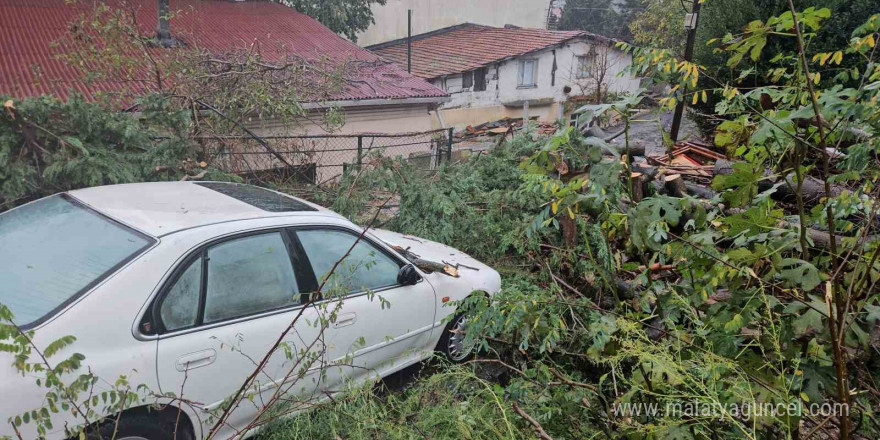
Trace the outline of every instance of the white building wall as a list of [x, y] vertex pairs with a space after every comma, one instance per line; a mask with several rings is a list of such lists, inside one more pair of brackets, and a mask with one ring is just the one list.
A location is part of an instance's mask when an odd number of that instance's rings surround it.
[[409, 104], [411, 105], [355, 106], [343, 108], [345, 124], [330, 134], [318, 123], [321, 119], [321, 113], [316, 111], [311, 113], [307, 119], [298, 120], [291, 124], [285, 124], [277, 120], [269, 120], [260, 125], [248, 126], [259, 135], [323, 135], [327, 134], [340, 135], [373, 134], [379, 133], [394, 134], [431, 130], [431, 124], [428, 104]]
[[[308, 120], [301, 120], [294, 124], [286, 124], [277, 120], [269, 120], [259, 125], [253, 124], [248, 127], [259, 136], [295, 136], [300, 135], [319, 136], [326, 135], [397, 134], [428, 131], [434, 129], [432, 119], [437, 117], [429, 113], [430, 106], [426, 104], [369, 106], [359, 107], [355, 106], [344, 109], [345, 123], [339, 130], [329, 133], [316, 122], [321, 120], [320, 112], [313, 112]], [[285, 143], [286, 147], [305, 152], [308, 154], [285, 154], [289, 161], [296, 165], [313, 163], [317, 164], [316, 176], [317, 182], [332, 181], [343, 173], [343, 164], [356, 162], [358, 145], [356, 137], [319, 137]], [[365, 138], [363, 146], [365, 152], [371, 148], [399, 144], [403, 146], [382, 149], [382, 154], [389, 157], [400, 156], [407, 157], [418, 152], [422, 147], [421, 154], [431, 153], [430, 145], [405, 145], [417, 138], [419, 143], [425, 140], [425, 136], [414, 138], [404, 138], [400, 141], [383, 138], [379, 144], [370, 138]], [[282, 163], [268, 154], [248, 156], [249, 168], [257, 170], [281, 167]], [[251, 144], [251, 148], [258, 148], [255, 144]]]
[[[562, 105], [571, 96], [582, 95], [589, 92], [595, 83], [593, 79], [577, 78], [578, 56], [587, 55], [591, 53], [591, 42], [577, 41], [552, 49], [548, 49], [518, 58], [503, 61], [488, 68], [486, 91], [474, 92], [472, 88], [463, 89], [460, 74], [432, 80], [433, 84], [446, 89], [452, 100], [441, 107], [443, 116], [448, 124], [458, 127], [477, 124], [506, 117], [522, 117], [524, 101], [529, 100], [530, 115], [549, 122], [563, 117]], [[633, 93], [639, 89], [640, 80], [628, 74], [618, 76], [631, 62], [631, 56], [610, 46], [597, 45], [596, 52], [609, 51], [605, 79], [607, 91], [618, 93], [624, 92]], [[532, 87], [518, 87], [520, 63], [522, 59], [534, 59], [538, 61], [536, 86]], [[554, 58], [556, 62], [555, 75], [553, 70]], [[570, 93], [565, 93], [566, 86], [570, 87]]]
[[371, 6], [374, 16], [375, 24], [358, 35], [358, 45], [365, 46], [407, 37], [407, 9], [413, 9], [413, 35], [427, 32], [467, 22], [491, 26], [501, 27], [507, 24], [532, 28], [546, 28], [546, 22], [550, 0], [388, 0], [385, 6], [375, 5]]

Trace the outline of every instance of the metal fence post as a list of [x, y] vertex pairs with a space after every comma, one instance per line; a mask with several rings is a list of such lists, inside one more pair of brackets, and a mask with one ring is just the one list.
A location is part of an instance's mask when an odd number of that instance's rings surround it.
[[359, 135], [358, 134], [357, 141], [357, 159], [356, 166], [358, 170], [361, 170], [362, 160], [363, 137], [363, 136]]
[[454, 128], [450, 127], [448, 130], [448, 141], [447, 158], [447, 162], [451, 161], [453, 146], [454, 132]]

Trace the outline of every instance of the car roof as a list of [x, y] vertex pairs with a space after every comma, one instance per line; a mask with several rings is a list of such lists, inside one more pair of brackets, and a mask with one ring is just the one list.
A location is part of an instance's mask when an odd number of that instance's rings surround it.
[[305, 216], [330, 216], [341, 218], [338, 214], [309, 202], [277, 192], [249, 185], [221, 182], [153, 182], [92, 187], [70, 191], [69, 195], [93, 209], [113, 219], [146, 233], [159, 237], [183, 230], [225, 222], [274, 217]]

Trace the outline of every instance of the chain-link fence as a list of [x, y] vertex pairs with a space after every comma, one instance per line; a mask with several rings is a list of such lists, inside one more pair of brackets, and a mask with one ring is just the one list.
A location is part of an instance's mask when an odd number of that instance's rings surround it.
[[371, 157], [378, 155], [386, 157], [398, 157], [416, 162], [421, 169], [435, 169], [441, 162], [449, 160], [452, 150], [453, 134], [451, 128], [431, 131], [399, 134], [322, 135], [292, 136], [214, 136], [197, 138], [212, 166], [241, 176], [254, 183], [305, 183], [320, 184], [335, 181], [350, 167], [362, 167], [368, 165]]

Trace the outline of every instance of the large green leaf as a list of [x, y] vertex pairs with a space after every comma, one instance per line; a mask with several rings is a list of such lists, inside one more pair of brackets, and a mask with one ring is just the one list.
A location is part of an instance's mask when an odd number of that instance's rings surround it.
[[795, 319], [792, 322], [792, 329], [797, 336], [821, 332], [825, 328], [823, 311], [827, 309], [826, 305], [819, 297], [811, 296], [808, 303], [797, 301], [788, 304], [783, 312], [795, 315]]
[[667, 237], [666, 233], [669, 227], [677, 226], [682, 216], [682, 212], [679, 204], [680, 200], [665, 196], [658, 196], [645, 199], [629, 212], [633, 244], [640, 248], [658, 250]]
[[798, 287], [806, 291], [814, 290], [821, 282], [819, 275], [818, 269], [812, 264], [803, 260], [794, 258], [784, 258], [775, 266], [784, 282], [787, 287]]
[[782, 210], [771, 210], [769, 205], [761, 205], [752, 207], [743, 212], [723, 218], [721, 222], [728, 227], [725, 236], [730, 237], [734, 237], [743, 234], [748, 237], [768, 232], [775, 227], [778, 220], [782, 215]]
[[758, 193], [758, 183], [761, 179], [763, 175], [763, 170], [751, 163], [747, 162], [738, 162], [731, 165], [734, 173], [726, 175], [716, 175], [712, 182], [712, 187], [717, 190], [721, 191], [726, 190], [722, 196], [723, 200], [731, 207], [742, 207], [747, 205]]

